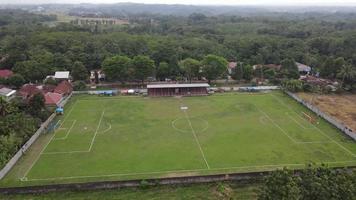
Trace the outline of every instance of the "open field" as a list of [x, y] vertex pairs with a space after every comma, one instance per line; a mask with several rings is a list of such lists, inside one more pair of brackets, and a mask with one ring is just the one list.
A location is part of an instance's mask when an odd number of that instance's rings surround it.
[[333, 117], [339, 121], [345, 124], [353, 130], [356, 131], [356, 94], [332, 95], [317, 95], [309, 93], [299, 93], [298, 95], [306, 101], [318, 107], [322, 111]]
[[345, 166], [356, 165], [356, 144], [323, 120], [319, 119], [317, 124], [312, 124], [303, 116], [302, 112], [311, 113], [305, 108], [287, 96], [279, 92], [262, 94], [228, 94], [203, 97], [168, 98], [118, 97], [75, 96], [66, 107], [64, 116], [58, 119], [58, 127], [55, 132], [42, 136], [32, 149], [17, 165], [4, 180], [0, 181], [0, 186], [38, 185], [40, 184], [110, 180], [138, 179], [160, 177], [270, 170], [285, 166], [292, 168], [301, 168], [308, 162], [327, 163], [332, 166]]

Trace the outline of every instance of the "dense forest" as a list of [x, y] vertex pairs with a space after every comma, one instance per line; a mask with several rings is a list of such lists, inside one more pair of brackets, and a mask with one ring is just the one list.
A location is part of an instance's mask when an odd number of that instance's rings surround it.
[[[154, 76], [158, 79], [168, 78], [175, 79], [190, 76], [180, 63], [187, 58], [202, 61], [209, 55], [217, 56], [230, 61], [234, 61], [246, 68], [256, 64], [280, 64], [284, 61], [292, 60], [312, 66], [314, 72], [318, 72], [323, 77], [333, 79], [343, 79], [350, 89], [355, 79], [356, 54], [353, 49], [356, 44], [356, 15], [352, 13], [287, 13], [261, 12], [260, 15], [245, 17], [237, 15], [219, 15], [209, 16], [199, 13], [195, 13], [185, 16], [150, 14], [130, 14], [129, 19], [130, 25], [111, 26], [89, 25], [79, 26], [68, 23], [60, 23], [53, 27], [46, 26], [43, 22], [56, 20], [54, 15], [36, 15], [16, 10], [0, 10], [1, 20], [0, 29], [0, 52], [1, 60], [0, 67], [10, 69], [23, 76], [26, 81], [36, 82], [42, 81], [45, 76], [52, 73], [56, 70], [72, 70], [75, 62], [77, 67], [83, 65], [87, 70], [98, 69], [113, 61], [114, 57], [120, 56], [131, 60], [138, 56], [143, 56], [154, 62], [149, 69], [145, 69], [145, 78]], [[119, 81], [127, 81], [118, 76], [114, 74], [110, 78]], [[346, 76], [340, 75], [343, 67], [349, 72]], [[141, 80], [141, 77], [133, 75], [130, 80]], [[135, 71], [135, 69], [130, 70], [123, 68], [116, 71]], [[120, 57], [116, 62], [121, 62]]]

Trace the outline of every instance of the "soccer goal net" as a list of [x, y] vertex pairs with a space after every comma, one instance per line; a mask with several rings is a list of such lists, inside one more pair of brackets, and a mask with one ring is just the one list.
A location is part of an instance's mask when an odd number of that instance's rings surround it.
[[318, 122], [317, 118], [311, 114], [305, 113], [307, 112], [302, 112], [302, 116], [306, 119], [311, 123], [313, 124], [317, 124]]

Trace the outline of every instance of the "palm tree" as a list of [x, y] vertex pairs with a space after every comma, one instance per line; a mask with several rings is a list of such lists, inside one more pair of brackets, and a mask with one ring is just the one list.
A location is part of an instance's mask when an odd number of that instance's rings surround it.
[[343, 65], [339, 71], [337, 75], [338, 77], [342, 77], [341, 87], [343, 85], [345, 80], [351, 80], [355, 78], [356, 76], [356, 70], [353, 66], [349, 65]]
[[14, 107], [8, 102], [4, 99], [5, 98], [0, 97], [0, 116], [5, 116], [10, 113], [14, 111]]

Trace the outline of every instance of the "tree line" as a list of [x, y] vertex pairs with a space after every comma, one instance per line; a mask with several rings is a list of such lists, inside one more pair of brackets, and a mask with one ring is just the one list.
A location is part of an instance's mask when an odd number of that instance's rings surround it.
[[[116, 56], [125, 56], [132, 59], [137, 56], [146, 56], [154, 61], [155, 75], [158, 79], [166, 78], [177, 79], [187, 74], [180, 65], [182, 61], [190, 58], [201, 61], [208, 55], [215, 55], [230, 61], [236, 61], [249, 71], [251, 66], [258, 64], [282, 64], [282, 61], [289, 59], [312, 66], [314, 73], [318, 73], [322, 77], [342, 80], [349, 89], [355, 88], [355, 72], [356, 59], [353, 49], [356, 44], [356, 21], [354, 16], [348, 13], [324, 15], [320, 14], [311, 14], [301, 18], [281, 13], [277, 17], [272, 15], [243, 17], [239, 16], [206, 16], [202, 14], [194, 14], [187, 16], [137, 15], [130, 20], [130, 25], [114, 27], [104, 30], [94, 29], [89, 26], [78, 26], [66, 23], [61, 23], [54, 27], [50, 27], [43, 25], [41, 20], [35, 19], [23, 26], [15, 23], [7, 23], [1, 26], [0, 43], [0, 56], [7, 59], [1, 59], [0, 68], [12, 69], [23, 77], [26, 82], [35, 82], [42, 81], [45, 76], [57, 70], [75, 70], [74, 63], [80, 62], [87, 71], [102, 68], [104, 61]], [[339, 75], [341, 71], [352, 71], [346, 76]], [[268, 70], [267, 74], [272, 75], [275, 73]], [[132, 79], [137, 79], [136, 75], [132, 75]], [[132, 74], [128, 70], [124, 73]]]

